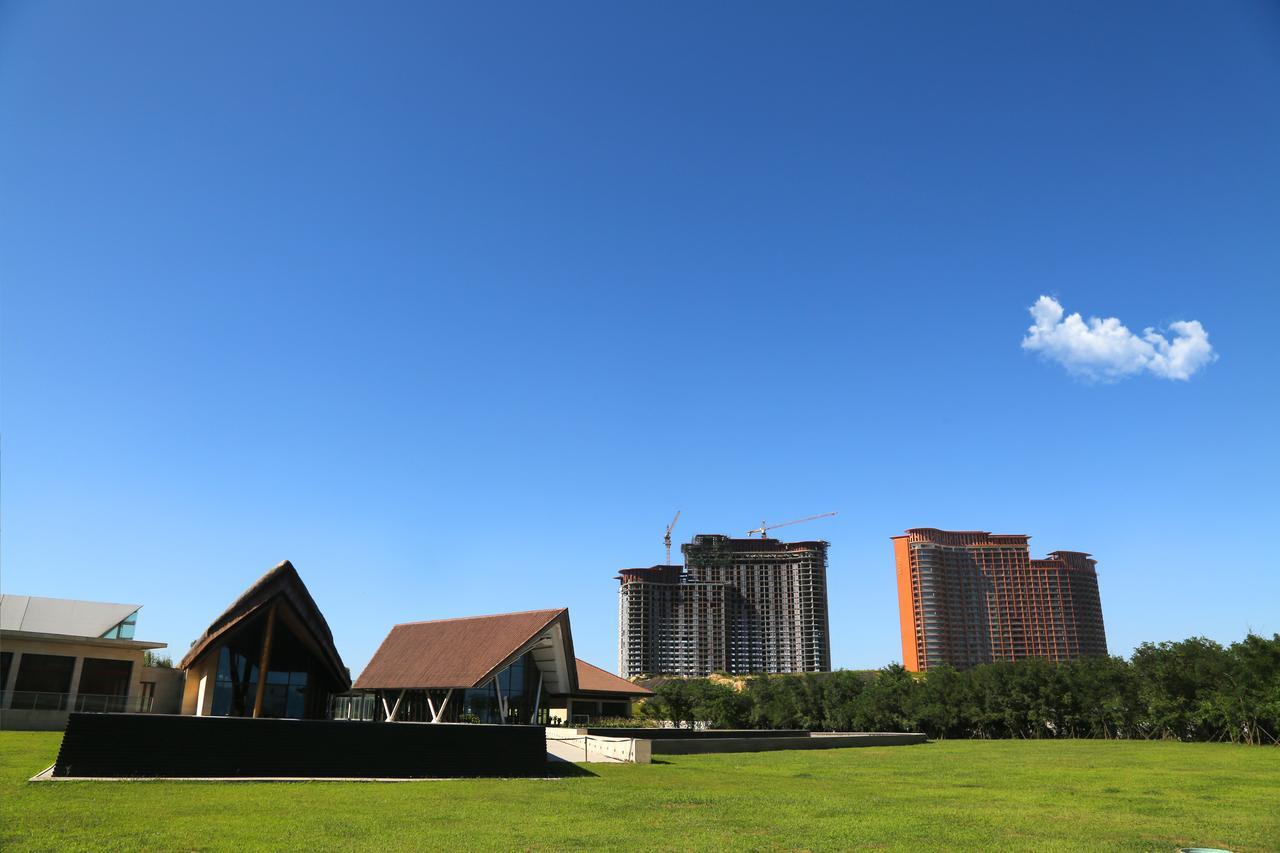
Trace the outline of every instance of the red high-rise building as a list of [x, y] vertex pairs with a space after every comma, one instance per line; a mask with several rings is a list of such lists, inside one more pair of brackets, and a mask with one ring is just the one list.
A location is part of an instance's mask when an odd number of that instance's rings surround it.
[[1054, 551], [1044, 559], [1031, 559], [1026, 535], [996, 535], [983, 531], [948, 531], [917, 527], [893, 538], [896, 565], [904, 667], [917, 672], [945, 663], [959, 670], [984, 663], [1039, 657], [1059, 661], [1089, 655], [1107, 655], [1107, 649], [1094, 560], [1084, 552]]

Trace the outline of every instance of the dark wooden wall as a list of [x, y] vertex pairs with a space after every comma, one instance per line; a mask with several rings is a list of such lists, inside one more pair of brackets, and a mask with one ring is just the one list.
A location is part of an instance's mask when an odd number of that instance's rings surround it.
[[546, 776], [545, 730], [539, 726], [391, 723], [133, 714], [72, 714], [68, 723], [53, 775], [79, 777], [301, 777], [426, 778], [468, 776]]

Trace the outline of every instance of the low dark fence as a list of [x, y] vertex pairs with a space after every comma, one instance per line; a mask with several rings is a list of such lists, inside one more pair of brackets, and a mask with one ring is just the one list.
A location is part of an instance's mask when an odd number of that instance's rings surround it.
[[545, 732], [543, 726], [389, 723], [176, 716], [170, 715], [72, 713], [70, 717], [52, 775], [79, 777], [272, 777], [428, 778], [468, 776], [546, 776]]
[[698, 729], [603, 727], [579, 728], [579, 732], [606, 737], [635, 738], [654, 740], [689, 739], [698, 740], [728, 738], [773, 738], [796, 737], [808, 738], [810, 734], [808, 730]]

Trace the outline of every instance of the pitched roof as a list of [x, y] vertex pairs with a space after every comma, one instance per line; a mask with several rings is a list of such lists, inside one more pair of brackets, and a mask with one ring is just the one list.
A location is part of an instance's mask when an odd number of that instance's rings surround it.
[[82, 637], [99, 638], [126, 618], [140, 609], [141, 605], [108, 603], [19, 595], [0, 595], [0, 629]]
[[179, 664], [179, 668], [188, 669], [212, 647], [216, 640], [261, 612], [274, 601], [283, 601], [289, 606], [300, 624], [312, 636], [299, 638], [311, 645], [343, 692], [350, 688], [350, 675], [334, 645], [332, 633], [325, 619], [293, 565], [287, 559], [265, 573], [225, 610], [193, 645]]
[[583, 660], [577, 658], [578, 693], [606, 693], [625, 694], [633, 696], [654, 696], [654, 691], [610, 673]]
[[566, 660], [573, 659], [567, 608], [398, 624], [393, 627], [355, 683], [356, 689], [476, 688], [517, 658], [520, 653], [556, 626], [561, 626]]

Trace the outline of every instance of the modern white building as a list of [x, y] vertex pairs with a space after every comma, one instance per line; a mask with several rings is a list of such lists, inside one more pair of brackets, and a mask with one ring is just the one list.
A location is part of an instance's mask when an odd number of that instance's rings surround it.
[[61, 730], [71, 711], [158, 711], [157, 703], [176, 705], [181, 676], [178, 671], [143, 666], [146, 651], [165, 648], [166, 644], [133, 639], [140, 605], [107, 603], [17, 595], [0, 595], [0, 729]]

